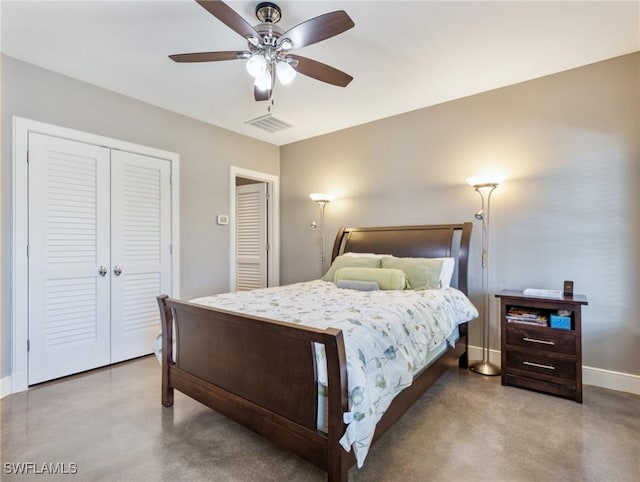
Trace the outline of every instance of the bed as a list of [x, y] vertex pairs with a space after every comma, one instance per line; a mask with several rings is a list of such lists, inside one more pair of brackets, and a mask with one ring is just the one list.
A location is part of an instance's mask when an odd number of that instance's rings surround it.
[[[356, 463], [355, 449], [347, 452], [340, 443], [351, 426], [347, 358], [346, 331], [329, 326], [318, 328], [186, 301], [175, 300], [163, 295], [158, 298], [162, 323], [162, 405], [172, 407], [174, 390], [178, 390], [258, 433], [327, 471], [329, 481], [346, 481], [349, 468]], [[459, 224], [358, 228], [341, 228], [337, 234], [332, 253], [332, 261], [343, 253], [380, 253], [401, 257], [435, 258], [455, 257], [454, 286], [462, 293], [467, 293], [468, 257], [472, 223]], [[442, 342], [437, 359], [430, 359], [427, 367], [417, 372], [408, 386], [397, 394], [375, 425], [371, 443], [379, 439], [447, 368], [457, 363], [462, 369], [467, 367], [467, 322], [457, 324], [455, 341]], [[326, 404], [319, 395], [319, 373], [324, 373]], [[319, 366], [318, 347], [323, 349], [323, 366]], [[309, 283], [313, 289], [330, 287]]]

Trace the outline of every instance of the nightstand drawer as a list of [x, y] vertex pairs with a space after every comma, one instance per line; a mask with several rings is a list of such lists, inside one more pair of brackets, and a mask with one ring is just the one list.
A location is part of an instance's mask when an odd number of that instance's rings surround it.
[[575, 355], [576, 351], [576, 341], [573, 333], [567, 333], [556, 330], [545, 328], [530, 327], [514, 323], [507, 323], [506, 334], [506, 344], [514, 346], [519, 346], [538, 350]]
[[520, 387], [561, 396], [575, 399], [579, 402], [581, 402], [581, 394], [577, 389], [576, 384], [571, 382], [564, 384], [560, 384], [537, 379], [509, 374], [508, 373], [504, 375], [505, 379], [505, 385]]
[[537, 352], [513, 351], [507, 351], [506, 358], [506, 362], [507, 368], [511, 368], [519, 371], [566, 379], [576, 379], [576, 361], [575, 357], [569, 357], [555, 356], [551, 354]]

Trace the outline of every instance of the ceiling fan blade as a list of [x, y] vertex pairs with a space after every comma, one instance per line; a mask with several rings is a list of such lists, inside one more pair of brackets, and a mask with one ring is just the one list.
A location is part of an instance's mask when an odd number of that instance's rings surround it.
[[221, 51], [219, 52], [210, 52], [190, 53], [169, 55], [169, 57], [176, 62], [184, 63], [185, 62], [202, 62], [221, 61], [241, 59], [246, 59], [251, 56], [251, 52], [241, 51]]
[[253, 37], [259, 40], [261, 37], [256, 30], [237, 13], [223, 2], [218, 0], [196, 0], [201, 6], [223, 23], [246, 39]]
[[280, 36], [278, 46], [285, 39], [290, 39], [293, 44], [293, 48], [301, 48], [335, 36], [348, 30], [355, 25], [353, 21], [345, 11], [334, 11], [308, 20], [292, 28]]
[[296, 60], [297, 64], [294, 68], [297, 72], [323, 82], [342, 87], [346, 87], [353, 79], [353, 77], [346, 73], [322, 63], [308, 58], [290, 54], [286, 57]]

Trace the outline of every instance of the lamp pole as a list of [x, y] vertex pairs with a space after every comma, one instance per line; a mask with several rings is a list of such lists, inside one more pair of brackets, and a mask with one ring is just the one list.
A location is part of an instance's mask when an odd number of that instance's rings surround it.
[[[324, 237], [325, 215], [325, 208], [328, 203], [335, 199], [335, 195], [330, 194], [316, 193], [312, 193], [308, 196], [320, 207], [321, 215], [321, 222], [320, 226], [319, 231], [321, 246], [321, 275], [324, 274], [325, 264], [325, 248]], [[317, 228], [314, 221], [311, 226], [314, 228]]]
[[321, 251], [321, 274], [324, 274], [325, 262], [325, 250], [324, 237], [325, 215], [325, 208], [328, 201], [326, 200], [322, 200], [320, 201], [316, 201], [320, 207], [321, 215], [320, 233]]
[[488, 376], [500, 375], [500, 368], [490, 362], [490, 331], [491, 327], [490, 320], [489, 277], [489, 232], [490, 210], [490, 202], [492, 193], [498, 187], [498, 182], [474, 182], [471, 177], [468, 181], [474, 188], [481, 198], [481, 210], [476, 213], [475, 218], [482, 221], [482, 278], [481, 282], [482, 296], [482, 322], [481, 326], [482, 330], [482, 360], [474, 363], [470, 364], [469, 369], [473, 372]]

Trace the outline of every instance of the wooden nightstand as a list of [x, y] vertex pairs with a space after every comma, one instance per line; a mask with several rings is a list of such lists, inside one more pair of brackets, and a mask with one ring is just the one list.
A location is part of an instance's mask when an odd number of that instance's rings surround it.
[[[589, 303], [584, 295], [576, 295], [572, 297], [552, 298], [523, 295], [522, 291], [504, 290], [494, 295], [501, 299], [500, 321], [501, 327], [502, 385], [510, 385], [534, 390], [573, 399], [582, 404], [581, 310], [581, 306]], [[567, 327], [564, 329], [551, 327], [552, 315], [554, 324]]]

